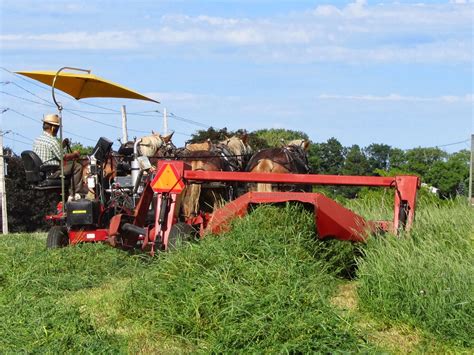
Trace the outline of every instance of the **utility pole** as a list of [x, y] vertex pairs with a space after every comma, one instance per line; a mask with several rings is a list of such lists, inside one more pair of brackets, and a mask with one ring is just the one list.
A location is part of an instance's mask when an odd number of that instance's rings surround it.
[[168, 123], [167, 110], [168, 109], [164, 108], [163, 113], [163, 135], [167, 135], [168, 131]]
[[122, 122], [122, 142], [123, 144], [127, 142], [128, 142], [127, 122], [126, 106], [124, 105], [121, 106]]
[[9, 132], [8, 130], [4, 132], [0, 130], [0, 193], [2, 213], [2, 234], [8, 234], [8, 224], [7, 209], [6, 190], [5, 186], [4, 163], [3, 136]]
[[470, 168], [469, 187], [469, 189], [468, 200], [471, 205], [474, 206], [473, 185], [474, 187], [474, 134], [471, 134], [471, 149]]

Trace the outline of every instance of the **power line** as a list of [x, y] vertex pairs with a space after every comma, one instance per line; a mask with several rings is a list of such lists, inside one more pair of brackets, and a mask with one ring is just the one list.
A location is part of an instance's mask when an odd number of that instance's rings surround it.
[[71, 114], [76, 116], [87, 120], [99, 124], [113, 128], [121, 129], [122, 128], [111, 124], [106, 123], [90, 118], [77, 113], [72, 111], [68, 109], [62, 109], [65, 111], [70, 113]]
[[36, 119], [30, 116], [24, 114], [11, 108], [6, 108], [7, 111], [10, 111], [22, 116], [31, 120], [35, 122], [37, 122], [41, 123], [42, 121], [38, 119]]
[[117, 115], [120, 113], [118, 112], [105, 112], [91, 111], [83, 110], [73, 109], [69, 109], [67, 110], [77, 112], [90, 114], [107, 115]]
[[212, 127], [210, 126], [205, 124], [189, 119], [179, 116], [175, 115], [174, 113], [170, 112], [169, 115], [175, 119], [188, 123], [196, 125], [207, 129], [208, 128]]
[[49, 101], [34, 93], [25, 88], [18, 84], [14, 82], [8, 82], [10, 83], [24, 91], [30, 94], [35, 97], [40, 99], [45, 102], [49, 105], [51, 105], [50, 101]]
[[[7, 84], [12, 84], [24, 91], [37, 98], [45, 102], [50, 106], [54, 107], [49, 101], [34, 93], [20, 85], [14, 82], [8, 81], [7, 82], [3, 82], [5, 86]], [[73, 109], [69, 109], [67, 110], [85, 113], [107, 115], [113, 115], [121, 112], [118, 111], [108, 112], [90, 111]], [[29, 99], [23, 98], [20, 99], [27, 100]], [[40, 103], [38, 102], [34, 102], [38, 104]], [[79, 103], [83, 103], [85, 102], [81, 102]], [[16, 97], [19, 98], [21, 97]]]
[[32, 100], [19, 96], [6, 92], [2, 90], [0, 90], [0, 93], [13, 97], [14, 97], [21, 100], [28, 102], [37, 104], [50, 107], [55, 107], [54, 105], [50, 104], [48, 104]]
[[[20, 85], [14, 82], [10, 82], [6, 81], [8, 82], [3, 82], [5, 85], [10, 83], [16, 86], [22, 90], [28, 93], [41, 100], [46, 102], [45, 104], [32, 100], [8, 93], [4, 91], [0, 91], [5, 94], [19, 99], [33, 103], [45, 105], [52, 107], [55, 105], [50, 104], [49, 101], [43, 98]], [[106, 110], [111, 111], [106, 113], [102, 112], [89, 111], [73, 109], [67, 109], [70, 111], [79, 112], [93, 114], [109, 114], [120, 113], [120, 111], [111, 109], [97, 105], [87, 103], [83, 102], [79, 102], [82, 104], [88, 104], [88, 105]], [[187, 123], [196, 125], [205, 128], [210, 128], [210, 126], [200, 122], [182, 117], [175, 114], [171, 112], [169, 115], [177, 120]], [[156, 117], [153, 115], [147, 115], [147, 113], [156, 113], [161, 114], [160, 110], [147, 110], [149, 111], [135, 112], [131, 112], [127, 114], [132, 115], [146, 117]], [[12, 72], [7, 69], [2, 67], [3, 70], [15, 76], [20, 78], [25, 81], [30, 82], [30, 80], [28, 80], [15, 73]], [[42, 86], [32, 82], [31, 83], [41, 88], [48, 90]], [[61, 96], [65, 97], [71, 100], [71, 98], [61, 94]]]
[[[71, 112], [70, 109], [65, 109], [63, 110], [69, 112], [69, 113], [82, 118], [96, 123], [99, 124], [113, 128], [119, 129], [121, 130], [122, 128], [118, 126], [107, 123], [102, 122], [79, 114], [74, 112]], [[129, 127], [128, 131], [140, 133], [148, 134], [148, 131], [139, 130], [135, 129], [130, 129]]]
[[[171, 112], [167, 114], [173, 118], [177, 120], [196, 125], [205, 128], [210, 128], [210, 126], [206, 124], [193, 120], [182, 117]], [[148, 117], [157, 117], [154, 115], [146, 115], [146, 113], [155, 113], [162, 114], [162, 112], [158, 110], [149, 110], [151, 111], [146, 111], [131, 113], [129, 114], [134, 115]]]
[[[112, 128], [121, 129], [121, 127], [111, 124], [99, 121], [82, 115], [78, 113], [101, 114], [108, 114], [108, 115], [120, 113], [120, 111], [111, 109], [97, 105], [91, 104], [88, 105], [110, 111], [112, 112], [99, 112], [65, 108], [64, 110], [78, 117]], [[45, 102], [44, 103], [6, 92], [0, 89], [0, 93], [31, 103], [51, 107], [55, 107], [49, 101], [18, 84], [10, 81], [2, 82], [5, 85], [12, 84], [31, 95]], [[205, 128], [211, 127], [205, 124], [170, 113], [170, 116], [177, 120], [196, 125]], [[158, 117], [146, 113], [154, 113], [163, 114], [158, 110], [147, 110], [149, 111], [135, 112], [127, 113], [130, 115], [146, 117]], [[30, 83], [45, 90], [49, 90], [33, 81], [28, 80], [17, 74], [1, 66], [1, 69], [21, 79], [26, 82]], [[9, 109], [14, 112], [37, 122], [42, 122], [12, 109]], [[133, 129], [129, 129], [129, 131], [147, 134], [147, 131]], [[175, 131], [176, 134], [187, 136], [192, 136], [183, 132]], [[74, 100], [63, 94], [59, 93], [62, 96], [72, 100]], [[89, 138], [77, 135], [79, 137], [90, 140]], [[76, 134], [65, 131], [67, 133], [75, 135]], [[84, 102], [79, 102], [83, 104], [88, 104]]]
[[[76, 112], [74, 111], [79, 111], [80, 113], [80, 110], [68, 109], [64, 108], [63, 110], [78, 117], [88, 120], [92, 122], [113, 128], [120, 129], [121, 129], [121, 127], [107, 123], [103, 122], [87, 117]], [[8, 93], [4, 91], [0, 90], [0, 93], [2, 93], [28, 102], [46, 106], [53, 107], [55, 106], [51, 105], [40, 102], [33, 100], [28, 99], [20, 96]], [[139, 133], [149, 133], [146, 131], [133, 129], [129, 129], [129, 131], [131, 131]]]
[[191, 135], [190, 134], [178, 131], [174, 131], [175, 134], [181, 135], [189, 137], [193, 136]]
[[451, 143], [440, 145], [435, 146], [437, 147], [443, 147], [455, 145], [460, 144], [462, 144], [470, 141], [470, 139], [466, 139], [466, 140]]
[[[71, 109], [65, 109], [65, 108], [62, 110], [69, 112], [69, 113], [82, 118], [88, 120], [92, 122], [113, 128], [120, 129], [122, 128], [120, 127], [99, 121], [82, 115], [75, 112]], [[28, 102], [46, 106], [53, 107], [55, 106], [51, 105], [36, 101], [28, 99], [23, 97], [8, 93], [4, 91], [0, 90], [0, 93], [2, 93]], [[134, 130], [130, 129], [128, 130], [133, 131], [141, 133], [147, 133], [146, 131]]]
[[13, 138], [7, 136], [3, 137], [8, 140], [10, 140], [14, 142], [18, 142], [24, 144], [28, 146], [31, 146], [31, 142], [24, 142], [24, 141]]
[[[7, 108], [8, 111], [11, 111], [21, 116], [31, 120], [38, 123], [42, 123], [42, 121], [38, 119], [36, 119], [32, 117], [22, 113], [16, 110], [11, 108]], [[64, 131], [65, 133], [70, 134], [79, 138], [81, 138], [92, 142], [96, 142], [96, 141], [87, 137], [65, 130]]]
[[16, 135], [20, 137], [24, 138], [32, 142], [34, 141], [33, 139], [23, 135], [14, 131], [11, 131], [11, 134]]
[[[51, 92], [51, 89], [42, 85], [31, 79], [28, 79], [18, 74], [11, 71], [4, 67], [0, 67], [0, 68], [6, 72], [26, 82], [36, 86], [44, 90]], [[120, 113], [120, 111], [94, 104], [85, 102], [81, 102], [79, 103], [87, 105], [93, 107], [94, 107], [113, 112]], [[60, 92], [59, 91], [58, 95], [72, 101], [77, 101], [77, 100], [67, 95]]]

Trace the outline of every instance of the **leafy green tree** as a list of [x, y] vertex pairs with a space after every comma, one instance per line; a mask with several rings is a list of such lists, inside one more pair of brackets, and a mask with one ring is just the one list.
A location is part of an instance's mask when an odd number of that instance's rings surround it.
[[212, 127], [211, 127], [206, 130], [199, 130], [194, 133], [193, 132], [191, 139], [187, 142], [192, 143], [197, 143], [205, 141], [209, 139], [213, 142], [221, 141], [233, 135], [233, 132], [229, 131], [226, 127], [219, 129]]
[[345, 158], [344, 154], [345, 150], [341, 143], [335, 138], [330, 138], [324, 143], [318, 143], [310, 145], [309, 159], [314, 173], [339, 175], [343, 173], [343, 170]]
[[389, 169], [399, 169], [406, 165], [406, 155], [404, 150], [397, 148], [391, 148], [389, 158]]
[[346, 149], [345, 159], [343, 169], [343, 175], [353, 175], [362, 176], [367, 174], [370, 169], [370, 164], [363, 150], [357, 145], [354, 145]]
[[[353, 175], [360, 176], [367, 175], [370, 170], [368, 160], [362, 149], [358, 145], [354, 145], [345, 149], [345, 158], [344, 165], [341, 172], [345, 175]], [[349, 186], [347, 187], [338, 187], [337, 191], [341, 193], [344, 197], [349, 198], [355, 198], [360, 191], [360, 187]]]
[[208, 139], [215, 143], [226, 139], [234, 135], [241, 136], [247, 135], [248, 139], [248, 144], [256, 151], [260, 149], [267, 148], [268, 146], [267, 142], [263, 139], [258, 136], [255, 132], [247, 133], [245, 130], [241, 129], [234, 131], [230, 131], [225, 127], [221, 129], [217, 129], [213, 127], [211, 127], [206, 130], [199, 130], [192, 134], [191, 139], [187, 142], [192, 143], [204, 142]]
[[299, 139], [304, 139], [309, 141], [309, 136], [305, 133], [300, 131], [296, 131], [285, 129], [263, 129], [252, 132], [257, 136], [265, 141], [269, 147], [282, 147], [282, 141], [286, 143], [292, 140]]
[[365, 148], [364, 150], [368, 160], [370, 173], [378, 169], [387, 170], [389, 166], [389, 162], [391, 150], [391, 146], [384, 144], [380, 144], [374, 143]]
[[90, 155], [92, 152], [94, 147], [90, 146], [83, 146], [81, 143], [77, 142], [73, 142], [71, 145], [71, 150], [74, 151], [76, 150], [80, 152], [81, 156], [83, 156]]
[[462, 151], [452, 154], [448, 157], [447, 161], [436, 161], [425, 175], [425, 181], [430, 184], [438, 188], [441, 196], [447, 198], [452, 198], [459, 194], [465, 194], [465, 187], [468, 182], [469, 172], [470, 152], [466, 150], [462, 150]]
[[447, 153], [438, 148], [425, 148], [420, 147], [407, 150], [406, 155], [406, 165], [402, 167], [405, 171], [410, 171], [421, 176], [421, 177], [425, 177], [435, 163], [445, 161], [448, 155]]

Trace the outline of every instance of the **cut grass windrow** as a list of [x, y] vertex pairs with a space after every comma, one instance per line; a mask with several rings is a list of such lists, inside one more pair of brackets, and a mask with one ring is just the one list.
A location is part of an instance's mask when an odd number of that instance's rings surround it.
[[[473, 287], [472, 210], [459, 202], [437, 204], [423, 199], [417, 214], [416, 226], [411, 234], [397, 238], [390, 236], [374, 238], [365, 246], [335, 241], [317, 241], [314, 236], [313, 216], [299, 207], [289, 206], [281, 208], [266, 206], [258, 208], [246, 218], [235, 222], [232, 231], [219, 237], [209, 237], [198, 243], [183, 246], [176, 251], [151, 258], [146, 255], [132, 255], [100, 244], [75, 246], [59, 250], [45, 250], [44, 236], [20, 235], [0, 237], [0, 353], [23, 352], [108, 352], [113, 353], [160, 352], [309, 352], [452, 351], [468, 351], [472, 345], [472, 291]], [[370, 197], [350, 202], [353, 208], [363, 215], [385, 218], [389, 211]], [[351, 311], [344, 310], [346, 297], [353, 299]], [[348, 278], [357, 280], [346, 287]], [[434, 337], [442, 342], [435, 346]], [[405, 339], [407, 344], [396, 345]]]

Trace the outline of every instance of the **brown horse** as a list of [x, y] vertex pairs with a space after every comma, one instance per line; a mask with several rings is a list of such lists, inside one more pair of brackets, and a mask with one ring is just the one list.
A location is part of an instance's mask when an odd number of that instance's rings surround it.
[[[191, 165], [192, 170], [215, 171], [238, 171], [243, 170], [245, 162], [251, 153], [251, 149], [247, 142], [247, 136], [240, 137], [235, 136], [215, 144], [208, 141], [202, 143], [188, 144], [181, 153], [180, 158]], [[195, 182], [188, 185], [182, 195], [182, 215], [186, 218], [196, 216], [200, 211], [209, 212], [213, 210], [224, 200], [232, 199], [236, 189], [224, 183], [211, 183], [204, 185], [198, 182]]]
[[[261, 150], [252, 156], [247, 166], [246, 171], [264, 173], [294, 173], [305, 174], [310, 172], [310, 169], [307, 156], [307, 151], [309, 147], [309, 142], [303, 139], [299, 139], [290, 142], [282, 148], [270, 148]], [[258, 183], [250, 186], [250, 191], [267, 192], [276, 191], [293, 190], [294, 186], [280, 186], [272, 188], [272, 184]]]

